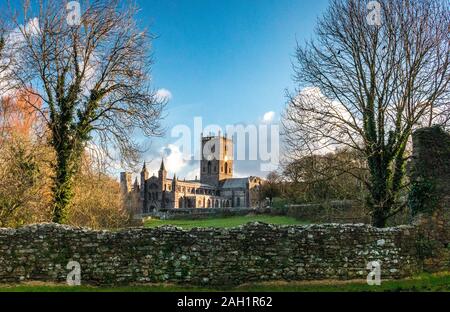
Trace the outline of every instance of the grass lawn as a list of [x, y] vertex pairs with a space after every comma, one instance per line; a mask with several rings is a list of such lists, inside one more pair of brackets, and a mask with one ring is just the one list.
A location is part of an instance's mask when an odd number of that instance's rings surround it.
[[213, 218], [193, 220], [167, 220], [151, 219], [146, 221], [145, 224], [146, 227], [156, 227], [166, 225], [170, 225], [180, 227], [186, 229], [190, 229], [196, 227], [205, 227], [228, 228], [235, 227], [246, 224], [250, 222], [262, 222], [271, 224], [288, 225], [297, 225], [306, 224], [309, 222], [300, 221], [290, 217], [282, 216], [258, 215], [250, 215], [246, 216], [237, 216], [221, 218]]
[[171, 285], [160, 285], [117, 287], [93, 287], [88, 286], [72, 287], [61, 285], [29, 284], [4, 286], [0, 285], [0, 292], [187, 292], [198, 291], [202, 292], [215, 291], [225, 291], [264, 292], [401, 292], [409, 292], [413, 291], [426, 292], [436, 291], [437, 292], [450, 292], [450, 272], [435, 274], [423, 274], [410, 279], [383, 282], [381, 286], [368, 286], [365, 281], [326, 281], [304, 282], [276, 282], [253, 284], [245, 285], [230, 289], [220, 289], [193, 287], [186, 287]]

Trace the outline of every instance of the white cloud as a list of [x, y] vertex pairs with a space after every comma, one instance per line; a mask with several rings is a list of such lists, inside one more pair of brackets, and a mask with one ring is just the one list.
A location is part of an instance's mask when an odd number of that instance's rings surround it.
[[[38, 18], [32, 18], [24, 25], [20, 25], [6, 34], [5, 39], [5, 45], [0, 60], [0, 78], [8, 77], [14, 70], [17, 70], [18, 62], [21, 54], [16, 51], [21, 51], [25, 42], [24, 33], [35, 37], [40, 31]], [[13, 96], [16, 90], [12, 88], [10, 78], [0, 79], [0, 88], [2, 96]]]
[[180, 150], [178, 146], [171, 144], [170, 144], [162, 150], [166, 168], [168, 170], [175, 173], [180, 172], [187, 164], [188, 163], [184, 160], [184, 156], [183, 154]]
[[168, 90], [164, 88], [160, 88], [162, 89], [157, 90], [156, 95], [157, 99], [161, 101], [168, 101], [172, 99], [172, 93]]
[[[338, 148], [346, 146], [341, 142], [348, 142], [353, 144], [358, 142], [358, 136], [354, 129], [356, 126], [360, 126], [361, 121], [351, 114], [348, 108], [338, 101], [332, 101], [323, 94], [319, 88], [315, 87], [307, 87], [300, 92], [295, 99], [297, 107], [289, 106], [287, 113], [290, 117], [285, 120], [285, 124], [290, 130], [292, 140], [297, 140], [302, 148], [294, 150], [294, 153], [308, 152], [312, 152], [316, 154], [324, 154], [332, 152]], [[296, 108], [301, 107], [301, 109]]]
[[275, 115], [275, 112], [273, 111], [268, 111], [270, 112], [266, 112], [263, 117], [263, 122], [267, 123], [271, 123], [274, 119]]
[[36, 17], [29, 20], [28, 21], [25, 25], [19, 25], [17, 28], [12, 30], [9, 34], [8, 38], [7, 39], [7, 46], [10, 45], [18, 43], [24, 43], [25, 39], [24, 34], [34, 36], [38, 35], [40, 31], [39, 21], [40, 20]]

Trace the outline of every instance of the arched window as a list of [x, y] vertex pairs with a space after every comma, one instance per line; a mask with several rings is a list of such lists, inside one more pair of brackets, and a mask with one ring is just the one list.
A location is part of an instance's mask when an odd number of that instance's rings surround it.
[[209, 160], [208, 165], [208, 169], [207, 173], [210, 174], [211, 174], [211, 163]]
[[240, 197], [237, 197], [237, 202], [236, 203], [237, 207], [240, 207], [241, 205]]
[[219, 208], [219, 202], [217, 199], [215, 202], [215, 207], [218, 208]]
[[227, 175], [228, 171], [228, 163], [225, 163], [225, 172]]
[[210, 208], [211, 206], [211, 201], [212, 200], [208, 199], [207, 204], [207, 208]]

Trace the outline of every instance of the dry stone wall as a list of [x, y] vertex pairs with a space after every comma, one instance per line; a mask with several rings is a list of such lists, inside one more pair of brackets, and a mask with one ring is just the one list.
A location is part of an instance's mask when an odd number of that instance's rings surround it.
[[123, 230], [118, 232], [94, 231], [51, 224], [35, 225], [17, 229], [0, 229], [0, 283], [10, 283], [33, 280], [61, 282], [65, 281], [68, 273], [66, 266], [69, 261], [80, 262], [82, 284], [123, 284], [157, 282], [168, 282], [201, 285], [234, 285], [254, 281], [286, 280], [349, 279], [365, 278], [369, 272], [366, 268], [368, 262], [377, 260], [381, 262], [382, 278], [387, 279], [409, 276], [420, 270], [420, 265], [417, 261], [415, 243], [416, 228], [408, 226], [384, 229], [378, 229], [365, 225], [344, 225], [276, 226], [259, 223], [255, 223], [232, 229], [193, 229], [188, 231], [171, 227], [164, 227], [153, 229], [140, 228]]

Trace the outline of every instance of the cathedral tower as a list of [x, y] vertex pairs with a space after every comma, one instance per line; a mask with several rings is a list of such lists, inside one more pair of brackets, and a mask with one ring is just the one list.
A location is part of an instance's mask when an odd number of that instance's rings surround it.
[[164, 162], [164, 159], [162, 159], [160, 168], [158, 172], [158, 177], [161, 187], [161, 191], [165, 191], [167, 175], [167, 173]]
[[141, 200], [143, 200], [145, 199], [146, 185], [146, 181], [147, 181], [149, 177], [149, 173], [146, 167], [146, 164], [145, 161], [140, 175], [140, 194]]
[[219, 136], [214, 136], [202, 137], [202, 153], [200, 181], [203, 183], [215, 186], [218, 186], [221, 181], [232, 178], [233, 174], [233, 144], [232, 140], [222, 136], [219, 133]]

